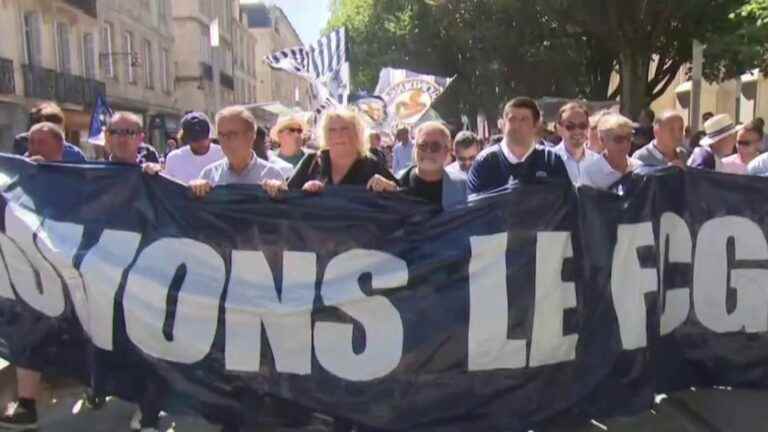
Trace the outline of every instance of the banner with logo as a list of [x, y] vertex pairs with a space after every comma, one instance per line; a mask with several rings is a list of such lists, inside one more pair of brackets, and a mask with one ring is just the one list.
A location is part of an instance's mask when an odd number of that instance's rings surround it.
[[97, 164], [34, 164], [18, 157], [0, 157], [1, 210], [0, 265], [0, 354], [17, 365], [77, 378], [97, 392], [139, 402], [151, 387], [167, 411], [195, 412], [214, 422], [255, 429], [271, 404], [290, 404], [292, 412], [317, 412], [345, 423], [378, 430], [439, 431], [523, 431], [563, 414], [588, 418], [632, 414], [651, 408], [654, 392], [703, 385], [765, 387], [768, 374], [768, 292], [764, 283], [768, 264], [766, 180], [702, 172], [663, 171], [629, 178], [622, 196], [553, 182], [521, 186], [445, 213], [417, 199], [344, 187], [313, 195], [293, 193], [271, 201], [257, 186], [235, 185], [215, 188], [204, 200], [193, 199], [183, 185], [129, 166]]
[[374, 93], [383, 98], [387, 106], [389, 122], [393, 126], [408, 126], [416, 124], [430, 108], [434, 102], [452, 82], [453, 78], [442, 77], [424, 74], [402, 69], [386, 68], [381, 70], [378, 84]]

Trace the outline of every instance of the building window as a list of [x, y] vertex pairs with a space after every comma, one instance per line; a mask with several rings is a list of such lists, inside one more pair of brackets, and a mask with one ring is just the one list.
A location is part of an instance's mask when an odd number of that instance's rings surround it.
[[105, 22], [101, 29], [101, 50], [100, 59], [102, 70], [105, 76], [112, 78], [115, 78], [115, 73], [113, 59], [113, 51], [114, 53], [113, 44], [113, 24], [109, 22]]
[[160, 55], [160, 64], [161, 84], [161, 88], [163, 92], [170, 92], [171, 90], [170, 80], [169, 59], [169, 51], [166, 49], [162, 49]]
[[159, 20], [161, 25], [166, 23], [167, 19], [167, 9], [166, 0], [158, 0], [158, 14]]
[[41, 65], [41, 53], [42, 49], [41, 42], [41, 23], [40, 14], [33, 12], [28, 12], [23, 15], [24, 17], [25, 54], [27, 63], [31, 65]]
[[95, 42], [95, 39], [93, 33], [84, 33], [82, 46], [83, 52], [83, 65], [84, 77], [92, 79], [96, 78]]
[[150, 89], [154, 87], [154, 80], [153, 55], [151, 42], [149, 40], [145, 40], [144, 43], [143, 51], [145, 83], [146, 87]]
[[58, 70], [63, 73], [71, 73], [71, 62], [70, 39], [70, 28], [68, 24], [63, 22], [55, 22], [56, 38], [56, 46]]
[[209, 31], [203, 31], [201, 38], [201, 47], [200, 45], [201, 53], [201, 58], [203, 62], [212, 65], [211, 52], [210, 39], [210, 35]]
[[124, 58], [125, 58], [126, 70], [129, 83], [136, 83], [136, 80], [134, 70], [134, 45], [133, 34], [130, 32], [123, 32], [123, 45], [125, 53]]

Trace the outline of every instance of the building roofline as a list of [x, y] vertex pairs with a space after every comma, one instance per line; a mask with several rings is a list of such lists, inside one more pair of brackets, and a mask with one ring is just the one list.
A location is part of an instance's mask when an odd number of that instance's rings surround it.
[[307, 43], [312, 43], [303, 41], [301, 37], [298, 33], [293, 25], [293, 24], [282, 9], [282, 8], [276, 5], [272, 5], [271, 4], [270, 9], [279, 11], [280, 13], [288, 24], [289, 28], [299, 41], [301, 45], [305, 45]]

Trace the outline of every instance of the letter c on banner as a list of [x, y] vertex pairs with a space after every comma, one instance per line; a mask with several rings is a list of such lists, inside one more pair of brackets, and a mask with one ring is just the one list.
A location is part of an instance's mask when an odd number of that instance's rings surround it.
[[406, 286], [408, 279], [408, 269], [404, 260], [380, 251], [355, 249], [341, 254], [330, 261], [325, 272], [322, 293], [325, 304], [335, 306], [345, 312], [364, 326], [366, 337], [366, 348], [361, 354], [355, 354], [352, 345], [353, 325], [328, 322], [319, 322], [315, 323], [314, 344], [318, 362], [328, 371], [342, 378], [353, 381], [364, 381], [376, 379], [386, 375], [396, 368], [400, 361], [402, 354], [404, 335], [403, 323], [399, 313], [391, 303], [383, 296], [365, 296], [359, 287], [358, 279], [361, 274], [370, 273], [372, 277], [372, 286], [375, 291]]
[[[123, 302], [127, 334], [133, 343], [148, 354], [161, 359], [187, 364], [194, 363], [204, 358], [210, 350], [215, 336], [220, 301], [225, 281], [225, 266], [222, 257], [208, 245], [191, 239], [175, 238], [165, 238], [154, 242], [141, 252], [127, 279]], [[167, 314], [166, 306], [170, 285], [180, 265], [185, 265], [187, 272], [178, 294], [171, 340], [166, 339], [163, 330]]]

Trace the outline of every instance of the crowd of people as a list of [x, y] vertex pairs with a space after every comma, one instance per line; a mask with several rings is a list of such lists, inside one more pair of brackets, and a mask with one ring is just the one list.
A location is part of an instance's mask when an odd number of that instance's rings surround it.
[[[144, 141], [145, 128], [141, 117], [129, 112], [114, 112], [105, 130], [106, 142], [101, 156], [108, 163], [136, 166], [148, 175], [162, 175], [186, 185], [194, 198], [203, 199], [216, 188], [228, 184], [261, 185], [271, 199], [280, 199], [288, 190], [320, 195], [327, 188], [340, 185], [357, 186], [378, 193], [400, 193], [420, 198], [444, 210], [459, 207], [475, 197], [547, 178], [610, 191], [626, 175], [643, 167], [690, 167], [741, 175], [768, 175], [768, 153], [761, 154], [765, 143], [761, 118], [744, 125], [735, 124], [727, 114], [705, 114], [704, 130], [690, 133], [681, 114], [670, 110], [657, 116], [647, 113], [639, 124], [613, 111], [591, 112], [587, 105], [576, 100], [561, 107], [554, 124], [556, 136], [542, 134], [542, 114], [535, 100], [521, 96], [506, 103], [501, 114], [501, 134], [485, 141], [470, 131], [454, 132], [443, 122], [429, 121], [411, 129], [402, 127], [394, 131], [394, 145], [385, 145], [382, 131], [369, 128], [359, 112], [344, 107], [327, 110], [312, 131], [301, 116], [282, 116], [269, 131], [243, 106], [229, 106], [218, 112], [212, 124], [204, 113], [190, 112], [183, 117], [179, 136], [168, 139], [169, 152], [163, 157]], [[44, 103], [30, 112], [30, 131], [17, 137], [13, 151], [35, 162], [85, 163], [84, 152], [66, 141], [64, 112], [53, 103]], [[33, 364], [19, 364], [17, 370], [18, 398], [0, 419], [0, 429], [22, 430], [33, 429], [37, 426], [36, 400], [39, 394], [41, 375]], [[152, 383], [131, 422], [132, 430], [157, 431], [163, 389]], [[91, 396], [89, 404], [98, 406], [98, 396]], [[237, 430], [237, 425], [227, 425], [227, 431]]]

